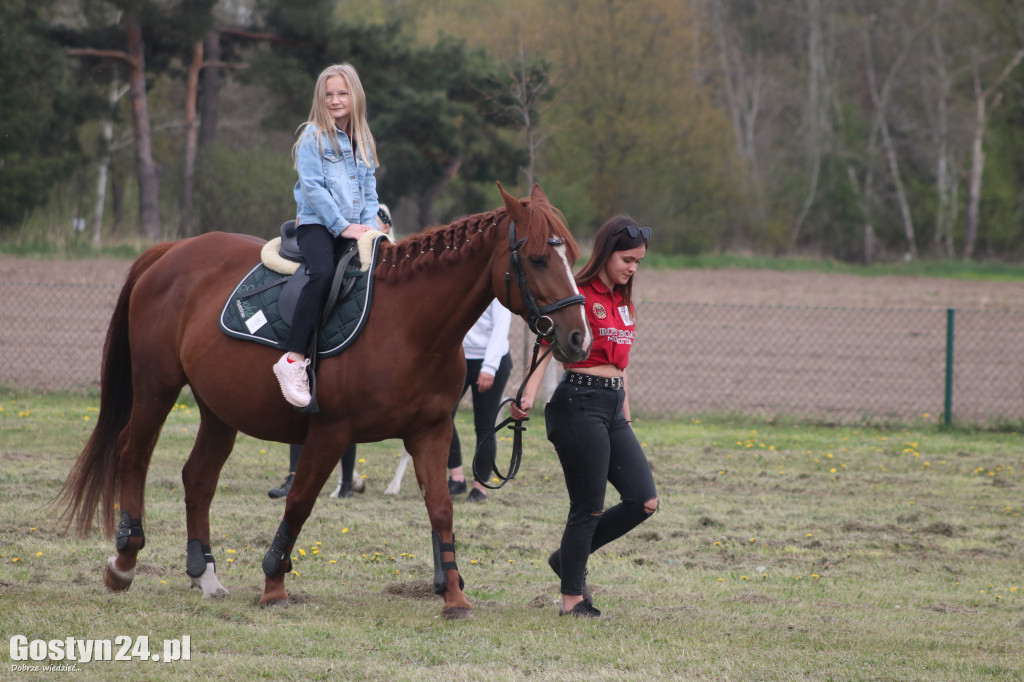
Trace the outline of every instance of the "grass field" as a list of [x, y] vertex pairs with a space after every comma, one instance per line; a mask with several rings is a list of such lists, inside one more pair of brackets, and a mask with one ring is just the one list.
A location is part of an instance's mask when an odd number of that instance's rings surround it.
[[[85, 540], [64, 535], [48, 505], [96, 422], [96, 398], [0, 393], [0, 664], [13, 679], [17, 665], [45, 665], [51, 661], [10, 661], [9, 644], [17, 634], [31, 640], [149, 638], [151, 653], [160, 653], [162, 640], [190, 637], [191, 660], [174, 662], [104, 661], [77, 664], [75, 679], [488, 679], [931, 680], [1024, 679], [1024, 540], [1021, 515], [1024, 439], [1020, 433], [944, 431], [933, 426], [889, 431], [719, 422], [637, 420], [637, 430], [653, 466], [661, 500], [660, 512], [633, 533], [591, 557], [589, 582], [608, 621], [584, 622], [557, 617], [558, 585], [545, 560], [557, 545], [568, 504], [560, 470], [538, 420], [530, 421], [520, 477], [479, 506], [455, 501], [458, 559], [476, 617], [455, 623], [439, 619], [441, 603], [429, 586], [432, 570], [427, 516], [410, 471], [398, 498], [381, 495], [401, 452], [396, 441], [360, 446], [358, 469], [368, 477], [368, 493], [348, 500], [329, 499], [325, 489], [296, 546], [288, 610], [255, 607], [264, 582], [260, 565], [284, 506], [265, 496], [287, 470], [287, 446], [240, 437], [222, 475], [212, 514], [218, 574], [232, 596], [210, 602], [187, 588], [181, 470], [197, 428], [196, 408], [185, 401], [171, 413], [150, 468], [145, 526], [147, 537], [135, 583], [126, 594], [110, 595], [102, 585], [102, 567], [114, 544], [97, 533]], [[471, 417], [460, 413], [459, 432], [471, 443]], [[510, 443], [499, 443], [499, 464], [506, 464]]]

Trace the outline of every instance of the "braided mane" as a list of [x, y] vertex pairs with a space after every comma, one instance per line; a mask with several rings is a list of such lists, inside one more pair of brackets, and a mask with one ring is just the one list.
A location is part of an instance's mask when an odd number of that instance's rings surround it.
[[[381, 281], [403, 281], [416, 272], [438, 264], [453, 264], [476, 252], [486, 240], [483, 235], [498, 228], [507, 229], [508, 219], [506, 208], [467, 216], [445, 226], [433, 226], [393, 244], [383, 242], [380, 247], [380, 258], [374, 275]], [[578, 258], [579, 250], [560, 213], [547, 202], [534, 202], [527, 199], [522, 202], [530, 210], [531, 224], [527, 226], [517, 225], [517, 237], [526, 239], [521, 252], [527, 257], [541, 256], [548, 247], [547, 239], [552, 236], [564, 239], [570, 264]]]

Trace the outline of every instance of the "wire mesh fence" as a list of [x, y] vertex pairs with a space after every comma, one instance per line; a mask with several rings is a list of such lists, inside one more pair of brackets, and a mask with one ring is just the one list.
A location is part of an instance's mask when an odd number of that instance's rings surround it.
[[[982, 425], [1019, 421], [1024, 410], [1024, 312], [957, 310], [951, 336], [947, 309], [832, 308], [642, 303], [638, 305], [638, 335], [629, 370], [631, 407], [638, 414], [666, 417], [719, 414], [782, 417], [822, 423], [934, 422], [944, 420], [948, 399], [955, 422]], [[0, 385], [19, 391], [98, 392], [102, 345], [119, 286], [0, 282], [0, 347], [4, 361]], [[515, 321], [509, 338], [515, 366], [505, 394], [515, 395], [532, 342], [524, 336], [525, 324]], [[946, 360], [950, 335], [953, 339], [951, 372]]]
[[[829, 423], [859, 423], [937, 421], [945, 419], [947, 397], [951, 399], [950, 415], [955, 421], [982, 425], [1018, 421], [1024, 412], [1024, 312], [956, 311], [954, 327], [952, 365], [947, 365], [948, 310], [796, 307], [651, 303], [638, 305], [638, 333], [629, 368], [630, 402], [633, 411], [654, 416], [741, 414]], [[522, 349], [524, 325], [515, 325], [513, 348]], [[521, 379], [524, 355], [520, 349], [511, 385]]]

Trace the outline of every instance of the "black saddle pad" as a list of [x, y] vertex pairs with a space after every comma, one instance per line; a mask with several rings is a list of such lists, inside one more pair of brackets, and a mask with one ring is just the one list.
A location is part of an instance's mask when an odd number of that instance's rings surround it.
[[[291, 277], [270, 270], [260, 262], [247, 274], [230, 295], [219, 318], [219, 327], [225, 333], [235, 338], [252, 341], [283, 350], [281, 345], [287, 338], [291, 326], [279, 315], [278, 302], [285, 284]], [[355, 284], [344, 298], [339, 299], [331, 312], [324, 321], [318, 334], [317, 349], [319, 357], [329, 357], [340, 353], [358, 337], [369, 315], [373, 289], [373, 271], [377, 262], [380, 238], [374, 241], [369, 269], [365, 271], [355, 269], [348, 272], [346, 276], [355, 278]]]

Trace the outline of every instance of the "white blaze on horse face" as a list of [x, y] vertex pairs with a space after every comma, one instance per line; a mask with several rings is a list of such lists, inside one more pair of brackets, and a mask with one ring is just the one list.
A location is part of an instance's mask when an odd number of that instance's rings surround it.
[[[567, 260], [565, 243], [555, 246], [556, 252], [562, 261], [567, 273], [568, 278], [573, 290], [573, 295], [579, 295], [579, 291], [570, 265]], [[583, 306], [579, 306], [579, 312], [581, 319], [582, 325], [585, 331], [585, 336], [583, 348], [590, 348], [593, 339], [590, 327], [588, 323], [585, 315]]]

